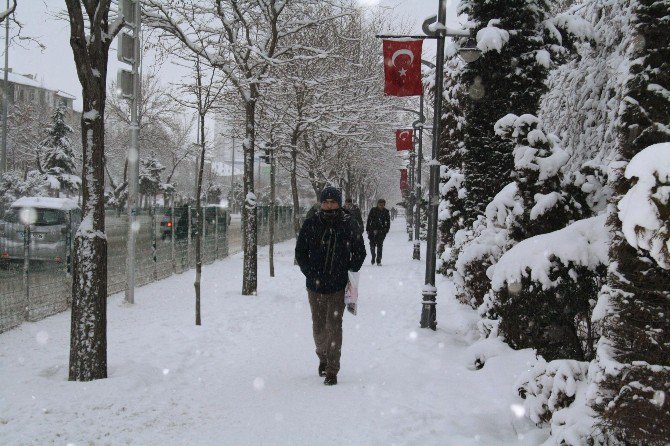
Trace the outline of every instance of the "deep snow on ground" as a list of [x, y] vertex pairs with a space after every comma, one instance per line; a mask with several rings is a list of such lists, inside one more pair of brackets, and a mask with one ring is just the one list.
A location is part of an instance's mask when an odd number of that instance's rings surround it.
[[[269, 278], [266, 247], [260, 250], [258, 296], [241, 296], [241, 253], [203, 268], [203, 326], [194, 326], [194, 296], [192, 271], [137, 289], [135, 306], [122, 305], [122, 294], [110, 297], [108, 307], [108, 379], [85, 383], [67, 382], [69, 311], [0, 335], [0, 445], [89, 444], [176, 445], [383, 445], [401, 444], [434, 445], [532, 445], [541, 443], [548, 435], [520, 415], [521, 402], [514, 390], [514, 379], [531, 364], [533, 352], [509, 350], [474, 340], [475, 312], [454, 302], [449, 282], [438, 276], [438, 331], [418, 328], [425, 263], [411, 260], [412, 247], [404, 231], [404, 221], [396, 218], [384, 247], [384, 266], [370, 266], [368, 257], [362, 271], [358, 316], [345, 313], [343, 351], [338, 386], [326, 387], [317, 375], [310, 316], [303, 277], [293, 262], [293, 240], [276, 247], [276, 278]], [[489, 359], [480, 371], [471, 367], [475, 353], [484, 347], [503, 354]]]

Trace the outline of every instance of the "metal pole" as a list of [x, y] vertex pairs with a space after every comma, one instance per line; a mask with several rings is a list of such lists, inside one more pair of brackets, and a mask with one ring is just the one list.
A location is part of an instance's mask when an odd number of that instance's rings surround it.
[[174, 200], [174, 194], [171, 194], [170, 207], [170, 223], [171, 221], [170, 230], [171, 256], [172, 267], [173, 269], [173, 273], [177, 272], [176, 262], [175, 241], [175, 227], [176, 223], [175, 219]]
[[[3, 115], [2, 134], [2, 151], [0, 159], [0, 179], [7, 170], [7, 147], [8, 117], [8, 99], [10, 88], [9, 90], [8, 77], [8, 61], [9, 39], [9, 15], [5, 20], [5, 43], [4, 72], [3, 95], [3, 107], [2, 111]], [[9, 10], [9, 0], [7, 0], [7, 10]]]
[[410, 153], [409, 178], [410, 185], [409, 190], [408, 198], [410, 205], [408, 226], [409, 224], [408, 236], [408, 240], [411, 241], [413, 240], [413, 222], [412, 218], [414, 213], [412, 206], [415, 206], [415, 198], [413, 198], [414, 190], [414, 173], [415, 157], [415, 153], [413, 149]]
[[271, 187], [270, 196], [270, 204], [269, 227], [269, 255], [270, 277], [274, 277], [274, 242], [275, 220], [275, 156], [274, 145], [270, 145], [270, 189]]
[[415, 182], [416, 190], [415, 194], [417, 201], [415, 212], [415, 237], [414, 244], [413, 259], [420, 260], [420, 227], [421, 209], [422, 187], [421, 181], [423, 152], [422, 151], [422, 140], [424, 115], [423, 111], [424, 105], [424, 96], [420, 95], [420, 108], [419, 110], [420, 122], [418, 130], [418, 147]]
[[[422, 292], [423, 297], [420, 327], [436, 330], [436, 299], [437, 291], [435, 285], [436, 253], [437, 243], [437, 222], [439, 198], [439, 165], [438, 161], [439, 149], [440, 125], [442, 102], [444, 61], [445, 29], [438, 30], [435, 83], [435, 93], [433, 127], [432, 156], [430, 167], [428, 215], [428, 225], [425, 282]], [[446, 22], [446, 0], [439, 0], [438, 21], [443, 26]]]
[[231, 168], [231, 184], [230, 201], [228, 207], [230, 212], [232, 213], [234, 202], [234, 194], [235, 162], [235, 145], [234, 147], [235, 140], [234, 133], [232, 136], [232, 144], [231, 149], [232, 153]]
[[140, 82], [139, 69], [141, 56], [140, 51], [140, 39], [141, 15], [140, 2], [136, 1], [134, 5], [135, 9], [134, 44], [134, 55], [132, 67], [133, 79], [133, 96], [131, 106], [131, 145], [128, 157], [129, 170], [128, 197], [128, 228], [126, 273], [127, 283], [125, 294], [125, 303], [134, 304], [136, 234], [138, 229], [137, 214], [137, 198], [139, 186], [139, 116]]
[[31, 231], [29, 225], [24, 225], [23, 236], [24, 259], [23, 266], [23, 280], [25, 295], [25, 319], [26, 321], [30, 320], [30, 309], [31, 305], [30, 301], [29, 282], [29, 272], [31, 240]]

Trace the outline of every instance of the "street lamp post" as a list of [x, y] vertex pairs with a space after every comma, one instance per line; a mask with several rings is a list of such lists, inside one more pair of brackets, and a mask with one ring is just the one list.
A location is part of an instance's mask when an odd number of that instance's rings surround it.
[[[430, 165], [427, 241], [425, 283], [422, 292], [422, 309], [420, 323], [420, 327], [436, 330], [436, 302], [437, 290], [435, 286], [436, 259], [437, 249], [437, 231], [439, 196], [439, 141], [441, 130], [441, 117], [444, 69], [444, 50], [446, 37], [469, 37], [469, 31], [463, 30], [449, 30], [446, 26], [446, 0], [439, 0], [439, 6], [436, 27], [432, 30], [430, 24], [434, 22], [434, 16], [426, 20], [423, 27], [424, 31], [437, 39], [434, 110], [432, 144], [432, 155]], [[471, 44], [467, 44], [458, 52], [466, 63], [476, 60], [480, 54], [479, 50]]]
[[[130, 125], [131, 133], [131, 143], [128, 156], [128, 171], [129, 175], [127, 204], [128, 210], [128, 228], [126, 270], [126, 287], [124, 301], [129, 304], [133, 304], [136, 278], [136, 236], [139, 226], [137, 221], [138, 205], [139, 173], [139, 145], [140, 117], [139, 112], [141, 88], [140, 78], [141, 48], [140, 36], [141, 28], [141, 6], [139, 1], [127, 4], [134, 10], [130, 16], [134, 17], [133, 26], [133, 37], [132, 82], [131, 121]], [[125, 15], [131, 11], [124, 11]]]
[[[378, 38], [422, 38], [437, 39], [437, 51], [435, 69], [435, 85], [434, 112], [432, 131], [432, 155], [430, 164], [427, 241], [425, 284], [422, 290], [422, 310], [420, 322], [420, 327], [436, 330], [436, 300], [437, 290], [435, 286], [435, 278], [437, 246], [437, 222], [439, 199], [439, 169], [440, 165], [438, 160], [439, 152], [440, 122], [442, 102], [444, 70], [444, 59], [445, 37], [452, 37], [469, 38], [471, 33], [467, 30], [451, 30], [446, 27], [446, 0], [439, 0], [438, 15], [430, 17], [423, 22], [423, 30], [426, 36], [377, 35]], [[468, 42], [459, 49], [459, 56], [467, 63], [477, 60], [481, 54], [474, 41], [471, 37]], [[429, 127], [422, 124], [421, 129]]]
[[423, 157], [422, 144], [423, 126], [425, 118], [423, 113], [424, 97], [422, 94], [420, 98], [419, 120], [414, 121], [413, 125], [413, 129], [418, 132], [417, 163], [416, 168], [415, 197], [416, 195], [415, 223], [414, 227], [415, 231], [415, 239], [413, 249], [413, 259], [420, 260], [420, 227], [421, 209], [422, 187], [422, 181], [421, 177], [422, 173], [422, 161]]

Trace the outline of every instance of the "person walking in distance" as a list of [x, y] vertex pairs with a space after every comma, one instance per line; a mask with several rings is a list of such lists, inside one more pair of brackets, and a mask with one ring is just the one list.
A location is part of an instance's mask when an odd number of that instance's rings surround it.
[[358, 272], [367, 256], [361, 232], [349, 213], [342, 209], [342, 199], [340, 191], [333, 187], [325, 187], [321, 194], [321, 209], [303, 223], [298, 238], [295, 250], [295, 257], [302, 272], [306, 278], [306, 284], [312, 316], [313, 336], [319, 361], [318, 372], [319, 376], [325, 376], [324, 385], [337, 385], [337, 375], [339, 371], [342, 340], [342, 318], [345, 307], [344, 296], [348, 278], [348, 271]]
[[373, 264], [376, 262], [380, 266], [381, 264], [384, 240], [390, 228], [390, 215], [388, 209], [385, 208], [385, 199], [378, 199], [377, 206], [371, 209], [368, 215], [366, 227], [366, 231], [369, 239], [371, 255], [371, 263]]
[[352, 198], [348, 197], [345, 201], [344, 207], [351, 215], [351, 216], [358, 225], [360, 234], [362, 233], [364, 228], [361, 210], [355, 203], [354, 205]]

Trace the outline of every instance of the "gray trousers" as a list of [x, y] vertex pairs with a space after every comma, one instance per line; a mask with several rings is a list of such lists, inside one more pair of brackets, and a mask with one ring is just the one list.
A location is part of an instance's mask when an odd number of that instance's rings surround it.
[[308, 290], [308, 296], [311, 309], [313, 326], [313, 335], [316, 348], [316, 353], [321, 363], [326, 363], [326, 374], [332, 375], [336, 375], [340, 368], [340, 362], [342, 339], [342, 318], [345, 307], [344, 300], [344, 290], [339, 291], [331, 294], [324, 294], [318, 293]]

